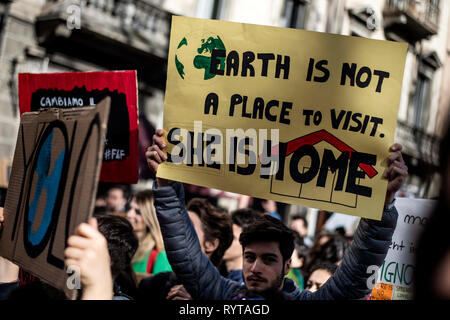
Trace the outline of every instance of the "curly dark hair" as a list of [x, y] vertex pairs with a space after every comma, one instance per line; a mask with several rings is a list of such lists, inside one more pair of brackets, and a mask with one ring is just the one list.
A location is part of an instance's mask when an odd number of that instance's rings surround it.
[[215, 239], [219, 239], [219, 244], [210, 257], [211, 262], [216, 266], [219, 265], [225, 252], [230, 246], [233, 240], [232, 222], [230, 216], [227, 211], [217, 208], [206, 199], [202, 198], [192, 198], [187, 205], [187, 210], [191, 211], [197, 214], [202, 222], [204, 234], [205, 236], [204, 241], [212, 241]]
[[304, 268], [307, 274], [310, 274], [313, 266], [320, 263], [330, 263], [334, 264], [342, 260], [349, 245], [347, 239], [338, 233], [334, 232], [323, 233], [320, 235], [329, 237], [329, 240], [322, 245], [318, 245], [318, 240], [315, 245], [309, 252], [307, 257], [307, 261]]
[[310, 270], [310, 276], [314, 271], [319, 270], [325, 270], [331, 274], [332, 275], [334, 274], [338, 267], [337, 265], [329, 262], [322, 262], [312, 266]]
[[294, 248], [294, 232], [286, 226], [279, 220], [267, 214], [264, 214], [259, 217], [257, 217], [253, 223], [244, 228], [239, 239], [244, 251], [248, 244], [258, 241], [273, 241], [278, 242], [281, 254], [283, 258], [283, 263], [291, 258]]
[[239, 209], [232, 212], [231, 215], [232, 222], [238, 226], [242, 228], [246, 227], [248, 225], [253, 223], [257, 217], [258, 217], [264, 214], [260, 212], [250, 208], [242, 208], [244, 209]]
[[97, 217], [98, 227], [99, 232], [107, 239], [108, 249], [111, 259], [111, 271], [113, 279], [114, 279], [120, 274], [130, 269], [131, 261], [138, 247], [138, 240], [134, 233], [132, 226], [126, 218], [115, 215], [106, 215]]

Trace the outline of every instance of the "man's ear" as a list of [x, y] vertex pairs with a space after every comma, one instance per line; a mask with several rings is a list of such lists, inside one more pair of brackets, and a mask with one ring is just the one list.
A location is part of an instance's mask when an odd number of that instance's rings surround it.
[[209, 255], [213, 253], [217, 248], [219, 244], [219, 239], [217, 238], [215, 238], [211, 240], [206, 240], [204, 243], [205, 254]]
[[284, 272], [285, 276], [286, 275], [288, 274], [291, 267], [292, 259], [290, 258], [285, 262], [284, 269], [285, 267]]

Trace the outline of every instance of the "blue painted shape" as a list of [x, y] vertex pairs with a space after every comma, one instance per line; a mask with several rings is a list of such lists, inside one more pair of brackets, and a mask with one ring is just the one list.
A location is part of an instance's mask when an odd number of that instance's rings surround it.
[[[48, 136], [42, 146], [38, 157], [36, 169], [38, 176], [34, 197], [29, 209], [28, 222], [28, 239], [33, 246], [39, 245], [43, 239], [48, 229], [50, 224], [57, 195], [61, 176], [65, 152], [64, 148], [57, 158], [51, 175], [49, 173], [51, 163], [52, 143], [54, 132], [53, 130]], [[38, 229], [33, 233], [33, 224], [35, 217], [37, 208], [42, 192], [46, 188], [46, 203], [42, 220]]]

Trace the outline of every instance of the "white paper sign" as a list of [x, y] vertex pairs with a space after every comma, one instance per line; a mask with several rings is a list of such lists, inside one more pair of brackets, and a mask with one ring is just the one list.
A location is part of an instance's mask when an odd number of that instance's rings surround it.
[[417, 243], [423, 230], [427, 223], [434, 207], [437, 203], [437, 200], [398, 198], [395, 205], [399, 214], [396, 228], [387, 254], [384, 262], [379, 270], [377, 284], [372, 293], [372, 299], [390, 299], [395, 300], [411, 298], [414, 275]]

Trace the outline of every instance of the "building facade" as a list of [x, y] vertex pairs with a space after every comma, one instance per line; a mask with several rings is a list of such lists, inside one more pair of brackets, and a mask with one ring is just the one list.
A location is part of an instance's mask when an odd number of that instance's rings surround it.
[[404, 75], [395, 140], [404, 146], [404, 156], [410, 172], [404, 191], [405, 196], [425, 198], [435, 198], [438, 194], [439, 179], [438, 169], [438, 146], [450, 107], [450, 102], [449, 31], [450, 2], [446, 1], [432, 0], [279, 0], [267, 1], [249, 0], [245, 1], [229, 0], [216, 1], [219, 10], [215, 18], [239, 22], [263, 24], [284, 27], [300, 28], [307, 30], [370, 38], [374, 39], [406, 42], [409, 44]]
[[21, 72], [51, 72], [137, 69], [138, 79], [140, 120], [149, 128], [162, 128], [164, 94], [171, 16], [175, 14], [188, 16], [293, 28], [386, 40], [407, 42], [409, 47], [406, 61], [396, 134], [396, 141], [404, 145], [404, 154], [410, 173], [404, 192], [408, 196], [430, 198], [437, 196], [439, 183], [438, 164], [438, 143], [450, 108], [450, 34], [449, 29], [450, 1], [433, 0], [181, 0], [0, 0], [0, 7], [0, 158], [12, 158], [15, 146], [19, 121], [17, 86], [17, 74]]
[[0, 79], [0, 158], [12, 158], [16, 142], [18, 125], [20, 120], [17, 89], [18, 73], [30, 72], [34, 73], [80, 71], [125, 70], [137, 70], [140, 126], [151, 129], [162, 126], [162, 105], [165, 83], [171, 16], [170, 12], [146, 0], [105, 0], [101, 1], [71, 0], [16, 0], [0, 2], [0, 67], [2, 71]]

